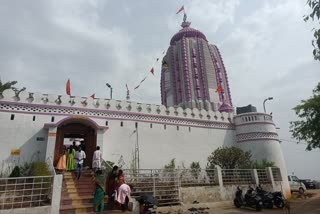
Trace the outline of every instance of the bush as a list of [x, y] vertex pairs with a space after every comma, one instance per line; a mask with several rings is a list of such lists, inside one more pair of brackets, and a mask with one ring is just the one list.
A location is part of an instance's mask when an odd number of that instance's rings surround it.
[[19, 166], [15, 166], [9, 177], [20, 177], [20, 170]]
[[51, 175], [50, 170], [49, 170], [47, 165], [46, 162], [33, 162], [31, 165], [31, 176], [46, 176]]

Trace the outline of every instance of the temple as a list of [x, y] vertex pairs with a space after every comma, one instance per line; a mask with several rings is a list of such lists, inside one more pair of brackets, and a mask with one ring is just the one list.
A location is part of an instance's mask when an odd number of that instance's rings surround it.
[[162, 62], [161, 79], [161, 94], [162, 104], [166, 106], [179, 106], [183, 108], [194, 108], [225, 112], [233, 112], [231, 96], [227, 74], [221, 55], [217, 46], [209, 44], [205, 35], [200, 31], [190, 27], [191, 23], [186, 20], [186, 14], [184, 14], [184, 19], [181, 25], [182, 29], [173, 36], [166, 54]]

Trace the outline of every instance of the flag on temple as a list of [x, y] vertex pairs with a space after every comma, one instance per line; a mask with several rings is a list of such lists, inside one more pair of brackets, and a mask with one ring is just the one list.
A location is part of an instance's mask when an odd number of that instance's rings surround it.
[[94, 99], [95, 97], [95, 93], [90, 96], [90, 97]]
[[81, 103], [84, 105], [88, 104], [87, 103], [87, 100], [85, 98]]
[[178, 14], [182, 11], [184, 11], [184, 6], [182, 6], [177, 12], [176, 14]]
[[69, 78], [66, 84], [66, 91], [67, 95], [71, 95], [71, 88], [70, 84], [70, 80]]
[[152, 67], [150, 71], [154, 76], [154, 68]]
[[216, 90], [217, 93], [221, 93], [222, 92], [222, 88], [221, 85], [219, 85]]

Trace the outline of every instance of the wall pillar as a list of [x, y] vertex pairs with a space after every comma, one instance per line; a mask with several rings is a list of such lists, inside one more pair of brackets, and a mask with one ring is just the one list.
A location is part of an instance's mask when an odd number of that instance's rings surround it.
[[216, 171], [215, 176], [216, 181], [220, 182], [219, 183], [220, 194], [221, 200], [226, 200], [227, 196], [226, 195], [226, 190], [224, 186], [223, 185], [222, 171], [220, 166], [216, 165], [215, 167]]
[[105, 130], [103, 129], [98, 129], [97, 132], [97, 146], [100, 146], [100, 150], [103, 151], [104, 137]]
[[274, 191], [276, 191], [276, 187], [272, 171], [272, 168], [270, 167], [267, 168], [267, 172], [268, 178], [269, 178], [272, 185], [273, 192]]
[[259, 185], [259, 179], [257, 171], [257, 169], [254, 169], [252, 170], [253, 176], [254, 181], [257, 186]]
[[46, 152], [46, 161], [49, 158], [51, 158], [53, 162], [55, 147], [57, 131], [57, 127], [49, 127], [48, 130], [48, 136]]
[[59, 214], [60, 207], [61, 193], [62, 187], [63, 175], [59, 174], [60, 175], [54, 175], [53, 185], [52, 190], [51, 209], [51, 214]]

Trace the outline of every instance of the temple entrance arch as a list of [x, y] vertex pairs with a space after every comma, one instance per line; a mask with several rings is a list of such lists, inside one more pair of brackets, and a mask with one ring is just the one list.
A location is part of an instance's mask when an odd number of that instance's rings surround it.
[[[87, 117], [83, 116], [71, 116], [63, 119], [56, 123], [45, 124], [45, 127], [49, 129], [48, 132], [48, 137], [54, 137], [54, 139], [48, 140], [47, 151], [47, 157], [51, 156], [53, 161], [53, 165], [56, 166], [62, 153], [64, 144], [65, 138], [78, 138], [83, 139], [85, 143], [85, 147], [86, 159], [84, 162], [84, 166], [92, 167], [92, 157], [97, 145], [99, 145], [102, 149], [103, 143], [103, 135], [105, 130], [107, 130], [107, 127], [98, 125], [95, 121]], [[50, 146], [51, 141], [55, 145]]]

